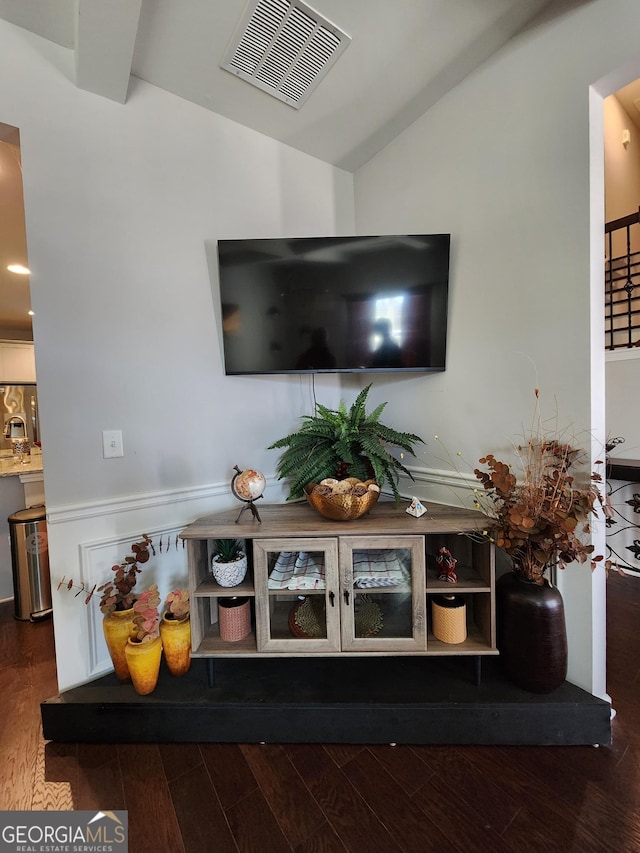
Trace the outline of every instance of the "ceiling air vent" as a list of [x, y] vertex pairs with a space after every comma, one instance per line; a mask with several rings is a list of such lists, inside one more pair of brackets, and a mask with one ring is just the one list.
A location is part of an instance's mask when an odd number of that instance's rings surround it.
[[300, 0], [251, 0], [220, 66], [295, 108], [301, 107], [351, 41], [350, 37]]

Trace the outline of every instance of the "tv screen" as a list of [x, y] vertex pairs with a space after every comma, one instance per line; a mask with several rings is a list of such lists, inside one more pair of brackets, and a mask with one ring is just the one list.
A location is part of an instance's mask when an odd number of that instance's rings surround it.
[[399, 371], [412, 372], [441, 371], [445, 369], [450, 234], [427, 235], [323, 237], [283, 239], [239, 239], [218, 241], [219, 274], [225, 371], [227, 375], [285, 373], [380, 372]]

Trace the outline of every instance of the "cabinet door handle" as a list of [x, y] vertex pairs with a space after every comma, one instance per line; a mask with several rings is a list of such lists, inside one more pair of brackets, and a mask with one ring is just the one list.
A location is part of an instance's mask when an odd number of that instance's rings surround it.
[[344, 596], [345, 604], [348, 605], [349, 605], [349, 601], [350, 595], [348, 590], [345, 590], [344, 592]]
[[335, 605], [334, 603], [335, 595], [333, 591], [330, 591], [329, 594], [329, 598], [331, 607], [334, 607]]

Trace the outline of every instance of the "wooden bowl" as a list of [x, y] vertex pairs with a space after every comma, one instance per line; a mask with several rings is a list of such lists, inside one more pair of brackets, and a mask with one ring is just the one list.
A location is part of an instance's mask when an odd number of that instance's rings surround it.
[[[318, 484], [310, 483], [305, 488], [305, 494], [308, 502], [320, 515], [331, 520], [344, 521], [352, 520], [360, 517], [369, 511], [377, 501], [380, 495], [380, 489], [369, 489], [361, 496], [346, 492], [337, 491], [330, 494], [323, 494], [316, 491]], [[352, 477], [344, 482], [355, 484], [360, 483]], [[363, 485], [375, 485], [374, 481], [366, 481]]]

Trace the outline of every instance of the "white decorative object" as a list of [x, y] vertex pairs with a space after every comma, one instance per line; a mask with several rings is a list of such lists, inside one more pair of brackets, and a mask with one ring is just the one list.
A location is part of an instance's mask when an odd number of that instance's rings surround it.
[[247, 556], [243, 553], [239, 558], [231, 562], [220, 562], [218, 554], [213, 556], [211, 566], [213, 577], [220, 586], [229, 587], [233, 587], [241, 583], [246, 575], [248, 563]]
[[417, 497], [413, 497], [410, 505], [407, 509], [406, 512], [414, 517], [418, 518], [424, 514], [426, 510]]

